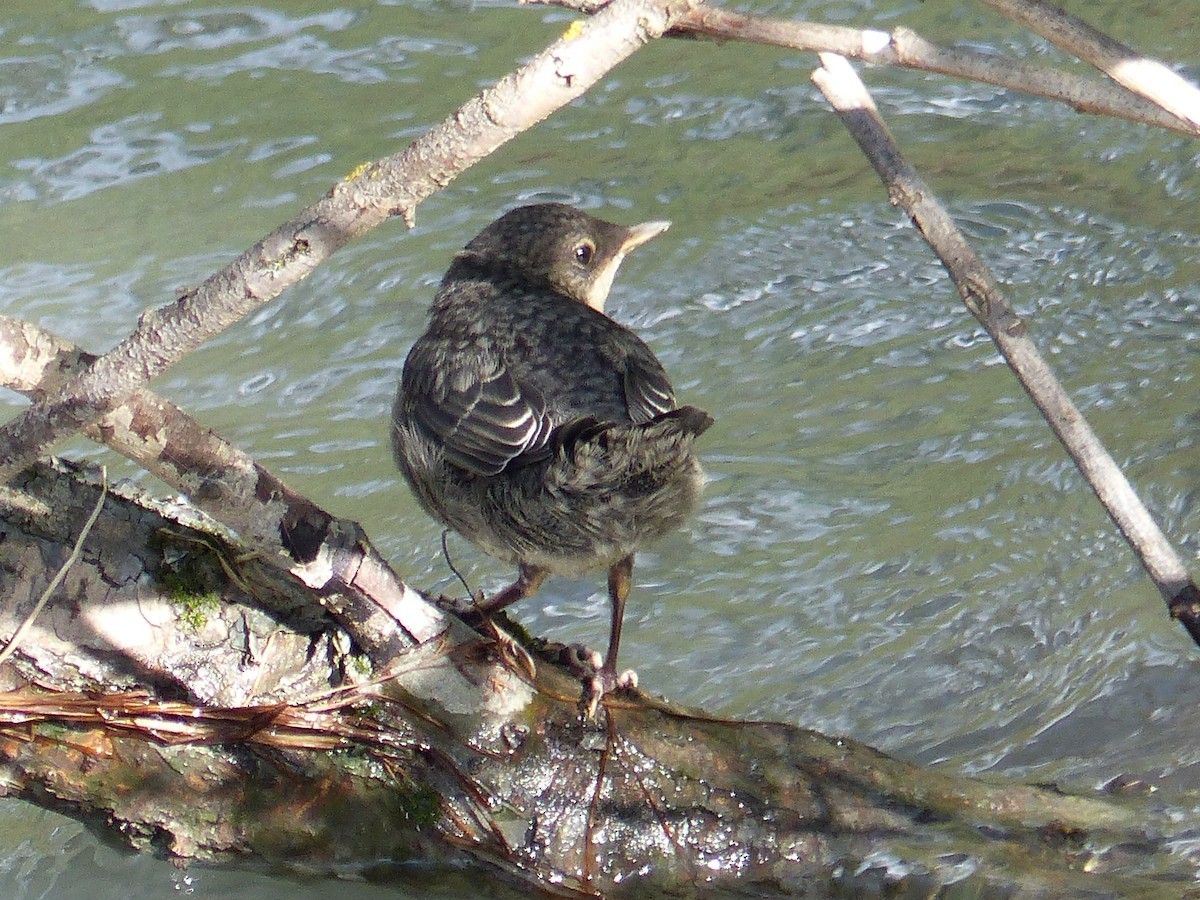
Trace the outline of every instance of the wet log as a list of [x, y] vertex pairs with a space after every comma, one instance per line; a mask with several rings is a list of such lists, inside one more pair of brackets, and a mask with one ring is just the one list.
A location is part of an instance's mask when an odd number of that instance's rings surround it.
[[[607, 698], [596, 721], [579, 719], [579, 685], [533, 640], [530, 655], [497, 631], [471, 629], [450, 615], [445, 631], [381, 667], [357, 647], [316, 591], [234, 540], [188, 506], [170, 506], [121, 490], [110, 492], [80, 554], [0, 675], [0, 783], [5, 793], [69, 813], [135, 848], [187, 861], [232, 862], [383, 877], [413, 860], [479, 867], [499, 879], [562, 895], [645, 896], [648, 892], [774, 895], [929, 896], [952, 886], [971, 896], [1185, 894], [1193, 873], [1168, 850], [1169, 818], [1142, 794], [1071, 796], [1051, 788], [974, 780], [923, 770], [857, 743], [781, 724], [725, 721], [642, 694]], [[0, 634], [11, 635], [67, 557], [101, 490], [94, 476], [60, 463], [27, 470], [0, 494]]]

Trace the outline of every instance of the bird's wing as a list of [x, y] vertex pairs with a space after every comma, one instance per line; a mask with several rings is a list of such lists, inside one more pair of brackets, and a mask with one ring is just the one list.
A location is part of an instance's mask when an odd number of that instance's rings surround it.
[[495, 475], [519, 458], [530, 460], [544, 452], [548, 442], [551, 425], [542, 393], [531, 385], [518, 382], [498, 360], [478, 360], [470, 367], [471, 377], [453, 376], [436, 378], [426, 384], [412, 384], [410, 392], [414, 420], [438, 441], [448, 462], [479, 475]]
[[631, 419], [637, 423], [646, 422], [665, 412], [675, 409], [676, 405], [673, 389], [660, 362], [645, 345], [641, 344], [633, 349], [625, 361], [624, 384], [625, 399]]

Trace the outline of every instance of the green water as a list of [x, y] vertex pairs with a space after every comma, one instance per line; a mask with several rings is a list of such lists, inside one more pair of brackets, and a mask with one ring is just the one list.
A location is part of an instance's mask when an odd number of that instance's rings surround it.
[[[434, 529], [398, 482], [386, 443], [386, 419], [398, 369], [451, 254], [506, 206], [534, 199], [567, 199], [618, 221], [673, 219], [671, 231], [626, 261], [609, 307], [655, 346], [683, 399], [716, 415], [702, 448], [711, 483], [694, 523], [640, 559], [621, 654], [650, 690], [727, 715], [779, 719], [859, 738], [923, 764], [1090, 787], [1124, 772], [1156, 781], [1165, 800], [1190, 810], [1200, 768], [1195, 682], [1199, 657], [951, 288], [808, 80], [813, 58], [766, 48], [667, 41], [640, 52], [590, 94], [465, 175], [419, 209], [416, 230], [392, 222], [341, 252], [309, 279], [163, 376], [154, 386], [326, 507], [356, 519], [416, 585], [454, 587]], [[0, 22], [0, 313], [25, 317], [98, 351], [114, 345], [143, 311], [202, 279], [363, 161], [391, 153], [562, 32], [571, 14], [504, 3], [410, 2], [208, 4], [113, 0], [53, 4], [5, 0]], [[918, 73], [869, 70], [864, 74], [898, 139], [995, 268], [1059, 375], [1189, 561], [1200, 551], [1198, 160], [1196, 142], [1125, 123], [1086, 119], [1055, 105]], [[118, 855], [63, 819], [12, 802], [0, 807], [0, 896], [36, 898], [396, 896], [395, 889], [293, 882], [228, 870], [179, 873], [159, 861]], [[928, 38], [1055, 61], [1056, 53], [972, 4], [757, 2], [759, 12], [851, 24], [914, 27]], [[1076, 9], [1127, 41], [1198, 73], [1193, 6], [1104, 2]], [[518, 611], [532, 631], [602, 645], [608, 620], [602, 580], [555, 581]], [[456, 541], [455, 560], [477, 587], [495, 588], [512, 574]], [[473, 896], [477, 888], [437, 874], [443, 896]], [[434, 886], [417, 872], [404, 890], [425, 897]], [[23, 401], [3, 393], [0, 412], [16, 412]], [[99, 455], [80, 439], [63, 452]]]

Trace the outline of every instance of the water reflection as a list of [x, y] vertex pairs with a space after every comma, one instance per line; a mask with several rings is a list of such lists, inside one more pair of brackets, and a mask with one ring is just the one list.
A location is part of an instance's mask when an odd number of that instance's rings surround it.
[[166, 174], [214, 160], [232, 151], [241, 141], [206, 141], [198, 136], [208, 130], [203, 126], [192, 129], [190, 135], [157, 128], [160, 117], [153, 114], [139, 114], [94, 129], [80, 148], [60, 157], [19, 159], [12, 162], [13, 167], [28, 174], [22, 185], [13, 187], [26, 199], [37, 199], [47, 202], [68, 201], [133, 180]]

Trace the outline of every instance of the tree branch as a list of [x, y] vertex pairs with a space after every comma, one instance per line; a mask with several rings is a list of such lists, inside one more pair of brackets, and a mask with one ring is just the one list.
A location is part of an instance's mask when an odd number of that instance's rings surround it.
[[[380, 669], [405, 650], [441, 634], [447, 627], [443, 614], [402, 581], [379, 555], [357, 523], [335, 517], [296, 492], [248, 456], [165, 399], [140, 388], [124, 404], [84, 430], [88, 437], [115, 450], [189, 497], [194, 505], [233, 531], [266, 562], [322, 592], [322, 609], [332, 614]], [[0, 316], [0, 384], [37, 398], [54, 390], [61, 382], [85, 370], [95, 358], [62, 339], [31, 324]]]
[[0, 429], [0, 483], [8, 480], [46, 449], [120, 406], [134, 391], [203, 343], [303, 278], [339, 248], [397, 213], [411, 224], [415, 207], [479, 160], [588, 90], [608, 71], [653, 38], [658, 37], [701, 0], [616, 0], [577, 32], [572, 31], [466, 104], [399, 154], [359, 168], [325, 196], [175, 302], [144, 314], [134, 332], [88, 368]]
[[[95, 821], [115, 840], [183, 860], [252, 856], [269, 866], [366, 872], [414, 861], [481, 862], [539, 890], [573, 896], [644, 897], [651, 894], [810, 895], [933, 895], [939, 887], [988, 895], [1089, 896], [1097, 890], [1130, 897], [1172, 868], [1191, 878], [1189, 859], [1170, 859], [1170, 814], [1139, 797], [1071, 796], [1055, 790], [927, 772], [855, 742], [778, 724], [733, 722], [681, 710], [642, 695], [605, 698], [601, 722], [581, 722], [576, 715], [579, 681], [543, 660], [532, 680], [516, 674], [493, 643], [449, 639], [406, 653], [386, 676], [351, 684], [359, 670], [327, 623], [264, 611], [267, 594], [303, 595], [304, 587], [240, 553], [220, 535], [164, 517], [173, 511], [112, 492], [79, 560], [0, 676], [0, 792]], [[12, 631], [37, 600], [88, 511], [96, 505], [99, 488], [65, 469], [38, 465], [19, 475], [20, 491], [0, 488], [0, 634]]]
[[[1029, 64], [1011, 57], [942, 47], [928, 41], [911, 29], [900, 27], [890, 32], [778, 19], [735, 12], [717, 7], [701, 6], [688, 13], [668, 31], [666, 37], [749, 42], [809, 52], [830, 52], [876, 65], [909, 68], [992, 85], [1068, 104], [1079, 112], [1115, 117], [1200, 137], [1200, 127], [1163, 110], [1156, 104], [1108, 82], [1086, 78], [1069, 72]], [[588, 0], [524, 0], [530, 3], [555, 5], [590, 13], [605, 8], [605, 4]]]
[[1193, 134], [1200, 134], [1200, 90], [1160, 61], [1148, 58], [1094, 28], [1082, 20], [1043, 0], [983, 0], [986, 4], [1050, 41], [1061, 49], [1091, 64], [1135, 95], [1144, 97], [1168, 112], [1187, 126]]
[[847, 60], [834, 54], [821, 54], [822, 67], [811, 76], [884, 182], [891, 202], [903, 208], [944, 265], [967, 307], [986, 329], [1004, 358], [1078, 467], [1164, 597], [1172, 616], [1180, 620], [1196, 643], [1200, 646], [1200, 592], [1189, 576], [1183, 562], [1038, 351], [1022, 321], [1009, 304], [997, 282], [925, 182], [901, 154], [865, 87]]

